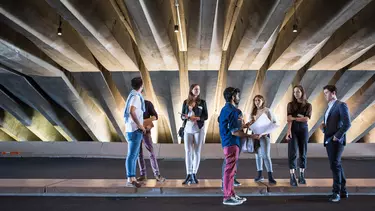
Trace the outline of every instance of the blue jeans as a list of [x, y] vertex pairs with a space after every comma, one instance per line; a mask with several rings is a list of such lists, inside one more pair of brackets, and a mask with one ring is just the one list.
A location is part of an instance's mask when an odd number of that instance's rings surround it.
[[127, 176], [128, 178], [137, 176], [136, 175], [136, 165], [139, 154], [140, 146], [143, 138], [143, 134], [142, 131], [138, 130], [137, 131], [131, 132], [127, 132], [126, 135], [126, 139], [128, 143], [128, 151], [125, 166], [126, 166]]

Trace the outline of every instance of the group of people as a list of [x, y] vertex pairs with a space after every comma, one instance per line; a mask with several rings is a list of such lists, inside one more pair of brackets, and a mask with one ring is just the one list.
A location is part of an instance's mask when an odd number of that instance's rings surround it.
[[[273, 176], [272, 162], [270, 152], [271, 145], [270, 134], [249, 134], [247, 131], [258, 118], [264, 114], [268, 117], [270, 121], [276, 123], [277, 121], [274, 115], [266, 105], [265, 98], [261, 95], [256, 95], [253, 100], [253, 107], [247, 123], [244, 118], [242, 112], [238, 107], [240, 100], [240, 92], [239, 88], [227, 87], [223, 94], [226, 103], [222, 109], [218, 118], [221, 141], [225, 158], [222, 169], [222, 189], [224, 194], [223, 205], [239, 205], [247, 200], [235, 194], [234, 186], [242, 185], [236, 179], [238, 159], [242, 147], [240, 142], [244, 138], [249, 138], [260, 141], [256, 153], [256, 159], [257, 176], [253, 179], [256, 183], [264, 180], [262, 173], [264, 164], [268, 173], [268, 184], [277, 184]], [[144, 100], [142, 95], [143, 83], [141, 77], [136, 77], [131, 82], [133, 90], [129, 94], [126, 104], [124, 115], [126, 126], [126, 138], [129, 144], [126, 162], [127, 178], [127, 186], [141, 187], [141, 182], [147, 179], [142, 150], [142, 141], [150, 154], [151, 165], [153, 169], [156, 181], [162, 182], [166, 179], [160, 175], [157, 162], [153, 150], [150, 130], [153, 126], [153, 121], [159, 118], [151, 102]], [[351, 125], [349, 113], [346, 103], [337, 100], [337, 88], [333, 85], [327, 85], [322, 89], [328, 104], [324, 120], [320, 127], [324, 134], [324, 142], [327, 152], [333, 177], [333, 192], [329, 200], [336, 203], [342, 198], [347, 198], [346, 183], [344, 172], [341, 163], [341, 158], [346, 142], [346, 133]], [[306, 184], [305, 175], [307, 146], [309, 137], [308, 132], [308, 123], [312, 113], [312, 106], [307, 100], [304, 88], [299, 85], [293, 88], [293, 100], [289, 102], [286, 111], [288, 126], [286, 138], [288, 145], [288, 157], [290, 176], [290, 185]], [[197, 176], [200, 162], [201, 151], [204, 140], [205, 122], [208, 118], [208, 114], [206, 101], [200, 97], [200, 88], [199, 84], [192, 84], [187, 98], [183, 103], [181, 115], [183, 125], [179, 132], [184, 142], [185, 154], [186, 178], [182, 184], [199, 184]], [[136, 164], [138, 158], [140, 169], [140, 177], [136, 179]], [[297, 165], [297, 151], [299, 152], [298, 179], [296, 175]]]

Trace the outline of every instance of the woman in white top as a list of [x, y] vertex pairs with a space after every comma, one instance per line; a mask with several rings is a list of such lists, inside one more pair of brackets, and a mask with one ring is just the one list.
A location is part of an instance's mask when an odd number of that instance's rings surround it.
[[182, 113], [181, 118], [185, 122], [184, 133], [183, 137], [185, 150], [185, 160], [187, 176], [183, 184], [193, 183], [197, 184], [198, 182], [196, 175], [198, 171], [200, 162], [201, 149], [204, 141], [204, 122], [208, 119], [208, 115], [206, 103], [203, 99], [200, 98], [200, 88], [198, 84], [193, 84], [190, 88], [188, 99], [184, 101], [182, 109]]
[[[276, 182], [272, 174], [273, 170], [272, 167], [272, 163], [270, 153], [270, 136], [271, 135], [267, 134], [260, 137], [260, 146], [256, 154], [256, 163], [258, 174], [258, 175], [254, 180], [255, 182], [259, 182], [264, 180], [264, 177], [262, 176], [263, 166], [263, 160], [266, 167], [268, 174], [269, 183], [272, 184], [276, 184]], [[261, 95], [256, 95], [253, 100], [253, 109], [251, 113], [251, 119], [250, 125], [254, 123], [262, 114], [266, 114], [269, 119], [273, 122], [277, 122], [272, 113], [269, 109], [270, 108], [265, 107], [265, 101], [263, 96]]]

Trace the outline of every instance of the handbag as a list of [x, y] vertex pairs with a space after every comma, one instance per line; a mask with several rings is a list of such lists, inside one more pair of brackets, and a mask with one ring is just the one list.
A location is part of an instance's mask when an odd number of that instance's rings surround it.
[[[257, 153], [260, 146], [260, 142], [259, 140], [255, 140], [251, 138], [243, 138], [241, 141], [241, 151], [247, 153]], [[248, 128], [245, 133], [248, 134]]]
[[184, 132], [186, 124], [186, 121], [188, 120], [184, 120], [183, 124], [180, 128], [178, 132], [178, 134], [183, 140], [184, 136]]

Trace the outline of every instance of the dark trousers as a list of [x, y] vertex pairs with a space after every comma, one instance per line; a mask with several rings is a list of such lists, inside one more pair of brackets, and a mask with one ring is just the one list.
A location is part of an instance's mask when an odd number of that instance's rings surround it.
[[291, 130], [292, 134], [292, 138], [288, 143], [288, 151], [289, 169], [296, 169], [297, 164], [296, 159], [297, 161], [297, 149], [299, 153], [299, 168], [306, 168], [306, 164], [307, 160], [306, 155], [307, 151], [308, 137], [308, 127], [307, 123], [300, 122], [296, 122], [294, 121], [292, 125], [292, 129]]
[[326, 149], [328, 156], [333, 177], [333, 193], [337, 193], [338, 194], [341, 192], [345, 192], [346, 190], [346, 180], [341, 162], [341, 157], [344, 150], [344, 145], [336, 141], [331, 141], [326, 145]]

